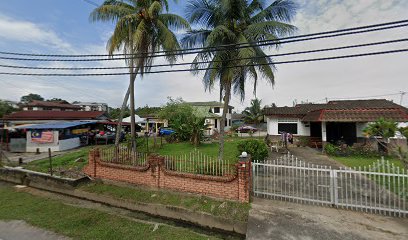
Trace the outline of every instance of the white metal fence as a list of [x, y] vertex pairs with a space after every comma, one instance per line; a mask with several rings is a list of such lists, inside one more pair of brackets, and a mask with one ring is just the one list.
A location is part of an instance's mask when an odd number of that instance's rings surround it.
[[255, 196], [302, 203], [307, 203], [331, 206], [342, 208], [402, 217], [408, 217], [408, 172], [383, 159], [378, 161], [367, 167], [333, 169], [330, 167], [311, 164], [301, 161], [292, 155], [286, 155], [276, 160], [263, 162], [253, 161], [253, 192]]

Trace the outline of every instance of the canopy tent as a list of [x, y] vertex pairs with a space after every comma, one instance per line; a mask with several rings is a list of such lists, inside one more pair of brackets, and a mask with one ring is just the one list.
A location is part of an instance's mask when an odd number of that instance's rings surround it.
[[94, 124], [97, 122], [87, 122], [78, 121], [74, 122], [57, 122], [53, 123], [39, 124], [19, 126], [15, 127], [17, 129], [28, 129], [26, 130], [35, 129], [64, 129], [78, 126], [85, 125]]
[[[137, 115], [135, 115], [135, 123], [145, 123], [146, 121], [146, 119], [144, 118], [142, 118]], [[128, 117], [123, 119], [122, 122], [129, 123], [131, 122], [131, 118], [130, 116]]]

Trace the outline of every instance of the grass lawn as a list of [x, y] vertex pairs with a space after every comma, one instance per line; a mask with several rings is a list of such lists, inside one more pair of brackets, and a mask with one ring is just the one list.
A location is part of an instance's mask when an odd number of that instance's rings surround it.
[[129, 200], [134, 202], [155, 203], [167, 205], [178, 206], [193, 210], [193, 211], [204, 212], [217, 216], [243, 222], [247, 220], [250, 207], [250, 203], [243, 203], [228, 201], [215, 200], [207, 197], [191, 195], [167, 191], [161, 191], [153, 190], [137, 187], [125, 187], [99, 183], [93, 183], [81, 187], [81, 190], [110, 196], [119, 199]]
[[[349, 167], [362, 167], [366, 166], [367, 167], [378, 161], [381, 158], [373, 157], [356, 156], [338, 157], [332, 156], [332, 158], [341, 163]], [[398, 166], [402, 169], [403, 168], [403, 164], [402, 163], [399, 159], [391, 157], [387, 157], [384, 159], [389, 161], [389, 162], [394, 164], [394, 166]]]
[[[75, 168], [82, 169], [88, 162], [89, 151], [96, 146], [89, 146], [85, 147], [70, 151], [61, 155], [53, 157], [52, 160], [53, 168], [63, 167], [65, 169]], [[41, 159], [43, 160], [38, 160], [31, 162], [24, 166], [24, 168], [35, 171], [49, 173], [49, 159]], [[113, 145], [101, 145], [100, 147], [108, 147]], [[74, 162], [80, 157], [83, 161]]]
[[157, 230], [153, 232], [154, 225], [136, 222], [128, 219], [91, 209], [82, 208], [66, 205], [58, 201], [35, 196], [21, 192], [17, 192], [12, 188], [8, 186], [0, 186], [0, 219], [5, 220], [23, 220], [34, 226], [50, 230], [63, 235], [76, 239], [141, 239], [209, 239], [207, 236], [200, 235], [186, 229], [176, 228], [168, 226], [160, 226]]

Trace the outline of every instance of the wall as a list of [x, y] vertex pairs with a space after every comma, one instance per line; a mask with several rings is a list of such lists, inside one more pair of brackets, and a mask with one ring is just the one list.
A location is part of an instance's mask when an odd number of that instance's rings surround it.
[[97, 178], [126, 182], [138, 185], [143, 185], [151, 187], [168, 189], [185, 192], [206, 195], [212, 197], [220, 198], [245, 202], [249, 202], [251, 177], [250, 179], [251, 169], [251, 163], [241, 162], [237, 164], [237, 174], [232, 176], [215, 176], [192, 174], [171, 171], [166, 169], [164, 165], [164, 158], [156, 155], [150, 155], [146, 166], [134, 167], [116, 164], [100, 162], [99, 151], [100, 150], [96, 149], [89, 152], [89, 164], [84, 168], [84, 172], [90, 176]]
[[308, 123], [302, 122], [300, 119], [296, 118], [279, 118], [267, 116], [267, 131], [269, 135], [280, 135], [278, 131], [278, 123], [281, 122], [293, 123], [297, 123], [297, 127], [298, 133], [294, 135], [301, 136], [310, 136], [310, 124]]
[[363, 129], [367, 127], [368, 125], [368, 123], [366, 122], [364, 123], [356, 123], [356, 134], [357, 138], [365, 137], [363, 133]]
[[63, 151], [79, 147], [80, 145], [80, 141], [79, 137], [74, 138], [62, 140], [59, 140], [59, 151]]
[[53, 131], [54, 135], [54, 141], [51, 143], [41, 143], [43, 144], [32, 142], [31, 139], [31, 131], [27, 131], [26, 135], [27, 141], [26, 148], [26, 152], [36, 152], [38, 147], [41, 153], [42, 152], [47, 152], [49, 147], [53, 152], [55, 151], [59, 151], [59, 147], [58, 142], [59, 135], [58, 131]]

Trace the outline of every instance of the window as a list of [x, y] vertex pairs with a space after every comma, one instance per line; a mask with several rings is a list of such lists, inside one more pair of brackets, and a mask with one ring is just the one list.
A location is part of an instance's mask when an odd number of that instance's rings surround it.
[[293, 134], [297, 134], [298, 133], [297, 130], [297, 123], [278, 123], [278, 133], [280, 134], [281, 132], [285, 132]]
[[214, 109], [214, 113], [220, 113], [220, 107], [215, 107]]
[[225, 127], [229, 126], [228, 125], [228, 121], [229, 120], [225, 119]]
[[215, 119], [215, 128], [218, 128], [218, 121], [219, 120]]
[[229, 126], [232, 126], [232, 121], [233, 120], [229, 119]]

